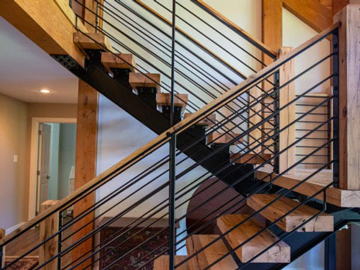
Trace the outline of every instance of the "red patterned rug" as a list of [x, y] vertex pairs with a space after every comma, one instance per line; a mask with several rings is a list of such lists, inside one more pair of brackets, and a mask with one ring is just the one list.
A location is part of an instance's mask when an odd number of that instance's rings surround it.
[[[36, 257], [25, 257], [12, 265], [8, 268], [6, 269], [13, 270], [30, 270], [35, 268], [35, 266], [37, 266], [39, 262], [39, 259]], [[5, 266], [8, 265], [18, 257], [5, 257]]]

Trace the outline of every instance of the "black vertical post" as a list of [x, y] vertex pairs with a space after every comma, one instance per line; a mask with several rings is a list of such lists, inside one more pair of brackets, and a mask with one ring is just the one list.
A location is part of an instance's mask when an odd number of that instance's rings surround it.
[[[62, 234], [61, 229], [62, 231], [62, 211], [59, 211], [58, 224], [58, 232], [59, 230], [58, 239], [58, 254], [60, 254], [62, 249]], [[62, 257], [61, 255], [58, 257], [57, 266], [58, 264], [57, 269], [62, 269], [61, 265], [61, 261]]]
[[325, 270], [336, 270], [336, 233], [333, 233], [332, 235], [328, 237], [325, 241]]
[[100, 0], [95, 0], [96, 2], [96, 13], [95, 17], [96, 15], [95, 22], [95, 32], [98, 33], [99, 27], [99, 3], [98, 1]]
[[339, 29], [335, 29], [333, 33], [333, 91], [333, 161], [334, 159], [333, 166], [333, 177], [334, 187], [339, 187], [339, 41], [338, 37], [339, 33]]
[[[280, 98], [279, 88], [280, 78], [279, 79], [280, 74], [277, 70], [274, 74], [274, 92], [275, 90], [274, 97], [274, 111], [276, 112], [278, 111], [280, 106], [280, 102], [279, 98]], [[280, 113], [278, 113], [274, 118], [274, 134], [276, 134], [274, 137], [274, 150], [275, 154], [278, 154], [280, 149], [279, 143], [280, 137], [279, 131], [280, 129], [279, 127], [280, 123]], [[279, 174], [279, 156], [277, 156], [274, 161], [274, 169], [275, 173]]]
[[174, 112], [175, 108], [174, 106], [174, 102], [175, 74], [175, 53], [176, 33], [176, 0], [173, 0], [173, 7], [172, 12], [173, 10], [172, 17], [172, 49], [171, 68], [171, 99], [170, 118], [170, 126], [173, 126], [174, 122]]
[[176, 169], [176, 143], [177, 139], [176, 134], [171, 134], [170, 147], [170, 151], [169, 186], [169, 229], [170, 227], [169, 236], [169, 258], [170, 260], [169, 265], [169, 269], [172, 270], [174, 269], [175, 262], [174, 262], [176, 250], [176, 246], [175, 213], [175, 191]]
[[4, 246], [0, 246], [0, 270], [4, 269], [3, 268], [3, 262], [5, 258], [4, 259], [4, 254], [3, 249], [4, 251]]
[[[169, 236], [169, 269], [174, 270], [175, 268], [176, 239], [175, 222], [175, 191], [176, 169], [176, 146], [177, 142], [176, 134], [171, 134], [170, 147], [170, 152], [169, 185], [169, 229], [170, 227]], [[172, 15], [172, 47], [171, 70], [171, 97], [170, 120], [170, 126], [174, 126], [174, 118], [175, 108], [174, 104], [175, 86], [175, 54], [176, 32], [176, 0], [173, 0]]]

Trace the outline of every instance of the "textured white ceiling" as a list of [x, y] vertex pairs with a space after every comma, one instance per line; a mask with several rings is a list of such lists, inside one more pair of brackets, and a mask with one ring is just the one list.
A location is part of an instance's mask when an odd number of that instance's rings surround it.
[[[0, 93], [7, 95], [26, 102], [57, 103], [77, 103], [77, 91], [78, 79], [59, 64], [30, 40], [0, 16]], [[50, 89], [51, 93], [46, 95], [40, 93], [39, 90], [44, 88]]]

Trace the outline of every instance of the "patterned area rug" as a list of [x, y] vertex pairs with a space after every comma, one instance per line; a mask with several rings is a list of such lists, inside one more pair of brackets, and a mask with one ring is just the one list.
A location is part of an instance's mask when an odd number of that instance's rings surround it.
[[[37, 266], [39, 262], [39, 260], [37, 257], [31, 258], [33, 257], [25, 257], [9, 267], [8, 270], [30, 270], [35, 268], [35, 266]], [[10, 263], [16, 259], [16, 257], [6, 257], [5, 260], [5, 266], [10, 264]]]
[[[167, 246], [159, 247], [167, 244], [169, 231], [165, 230], [161, 233], [164, 228], [148, 228], [144, 230], [143, 228], [133, 228], [123, 235], [121, 234], [128, 228], [116, 227], [107, 227], [101, 231], [101, 240], [103, 245], [112, 240], [114, 241], [101, 251], [100, 270], [104, 269], [115, 270], [148, 270], [153, 268], [153, 262], [146, 264], [158, 254], [160, 254], [167, 250]], [[145, 240], [146, 244], [141, 245]], [[118, 234], [118, 238], [114, 237]], [[110, 239], [107, 241], [103, 241], [106, 239]], [[136, 248], [139, 245], [142, 247]], [[123, 258], [119, 260], [122, 256]]]

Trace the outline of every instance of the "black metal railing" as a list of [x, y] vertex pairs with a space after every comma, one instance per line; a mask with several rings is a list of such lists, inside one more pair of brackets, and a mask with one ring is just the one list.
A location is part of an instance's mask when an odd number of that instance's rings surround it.
[[[202, 108], [194, 107], [193, 115], [177, 124], [174, 123], [174, 96], [182, 85], [176, 79], [177, 75], [181, 76], [176, 58], [184, 58], [176, 48], [182, 44], [176, 41], [176, 4], [174, 0], [172, 12], [172, 30], [170, 52], [170, 86], [161, 84], [171, 95], [171, 122], [173, 126], [148, 144], [97, 177], [50, 209], [42, 213], [19, 230], [0, 240], [0, 260], [4, 248], [8, 247], [31, 231], [35, 231], [44, 226], [44, 222], [56, 216], [59, 222], [56, 230], [41, 241], [30, 243], [22, 254], [0, 269], [9, 269], [22, 259], [31, 254], [51, 249], [34, 269], [42, 269], [56, 262], [57, 269], [90, 269], [101, 264], [101, 269], [123, 268], [124, 263], [128, 269], [152, 269], [154, 260], [167, 253], [170, 259], [170, 269], [178, 268], [218, 241], [226, 241], [226, 236], [246, 222], [305, 183], [314, 178], [325, 169], [332, 168], [332, 180], [321, 189], [279, 218], [268, 224], [259, 232], [210, 264], [207, 270], [311, 200], [322, 195], [323, 207], [313, 216], [289, 232], [281, 232], [277, 241], [257, 254], [240, 268], [243, 268], [280, 241], [285, 239], [322, 213], [327, 210], [326, 192], [329, 187], [338, 185], [338, 166], [339, 160], [338, 137], [339, 128], [338, 83], [338, 25], [333, 26], [298, 48], [285, 57], [278, 60], [242, 83], [214, 98], [211, 103], [204, 102]], [[244, 208], [246, 201], [256, 194], [269, 192], [269, 187], [288, 172], [315, 156], [321, 151], [331, 148], [332, 152], [325, 163], [312, 171], [303, 179], [291, 188], [280, 191], [277, 198], [249, 216], [241, 222], [177, 264], [174, 257], [186, 246], [186, 241], [195, 234], [206, 234], [219, 216], [229, 212], [236, 213]], [[197, 153], [199, 143], [210, 147], [215, 143], [206, 139], [213, 133], [223, 132], [217, 139], [232, 133], [231, 139], [215, 148], [205, 156], [201, 151], [199, 160], [194, 162], [176, 148], [178, 140], [199, 122], [208, 118], [213, 113], [223, 116], [202, 134], [188, 141], [186, 149]], [[310, 49], [329, 36], [333, 37], [333, 50], [328, 56], [318, 60], [286, 82], [280, 84], [279, 71], [284, 64], [301, 57]], [[334, 89], [333, 93], [316, 104], [284, 126], [279, 125], [280, 114], [290, 106], [299, 103], [301, 99], [314, 93], [317, 88], [332, 81]], [[315, 81], [311, 87], [307, 89], [283, 106], [279, 106], [279, 96], [286, 88], [308, 74], [331, 58], [333, 65], [332, 71]], [[332, 135], [326, 138], [284, 171], [279, 171], [279, 157], [308, 139], [324, 127], [331, 127]], [[279, 147], [280, 134], [301, 122], [321, 108], [330, 104], [333, 112], [307, 130], [284, 148]], [[184, 225], [188, 216], [205, 205], [217, 200], [236, 186], [240, 188], [235, 198], [239, 201], [234, 207], [233, 197], [189, 226]], [[186, 208], [190, 201], [231, 176], [231, 181], [226, 181], [227, 185], [189, 211]], [[219, 152], [226, 151], [232, 146], [233, 156], [214, 165], [214, 172], [205, 171], [202, 165]], [[97, 194], [94, 204], [70, 217], [66, 214], [88, 196]], [[93, 27], [129, 52], [139, 55], [116, 37], [97, 23]], [[91, 248], [75, 257], [75, 251], [89, 240], [93, 241]], [[97, 15], [112, 11], [99, 2]], [[260, 179], [256, 173], [265, 169], [270, 173]], [[260, 97], [253, 96], [252, 89], [261, 89], [262, 93]], [[270, 154], [270, 158], [264, 158], [259, 148], [265, 149]], [[252, 137], [252, 131], [261, 130], [261, 137]], [[193, 195], [201, 185], [213, 181], [205, 188]], [[262, 89], [262, 84], [272, 81], [270, 89]], [[111, 26], [111, 22], [102, 16], [102, 23]], [[121, 58], [120, 50], [115, 49], [114, 56]], [[269, 131], [263, 129], [265, 123], [272, 127]], [[139, 65], [135, 69], [148, 72], [145, 68]], [[117, 29], [121, 34], [133, 38], [122, 30]], [[140, 59], [147, 63], [146, 59], [140, 55]], [[268, 110], [267, 114], [263, 114], [263, 108]], [[192, 60], [193, 65], [202, 66]], [[95, 226], [87, 231], [89, 225]], [[222, 175], [214, 180], [215, 175]], [[84, 19], [85, 24], [92, 25]], [[119, 223], [123, 225], [115, 227]]]
[[[323, 194], [323, 208], [315, 215], [290, 232], [282, 232], [278, 241], [255, 256], [252, 261], [265, 252], [279, 241], [287, 238], [299, 228], [326, 211], [326, 190], [332, 186], [337, 186], [338, 180], [336, 171], [338, 167], [338, 96], [337, 25], [296, 49], [286, 57], [277, 61], [206, 106], [189, 118], [177, 124], [144, 147], [97, 177], [87, 185], [65, 199], [51, 209], [41, 214], [17, 232], [0, 241], [1, 250], [6, 247], [11, 246], [15, 239], [21, 238], [32, 230], [38, 230], [38, 225], [43, 226], [45, 220], [57, 215], [59, 222], [58, 229], [41, 242], [33, 243], [27, 246], [23, 254], [1, 269], [8, 269], [23, 258], [55, 244], [54, 251], [34, 268], [41, 269], [55, 262], [58, 269], [88, 269], [100, 264], [102, 269], [121, 268], [125, 262], [128, 269], [152, 269], [154, 260], [165, 254], [170, 254], [170, 269], [176, 269], [218, 241], [226, 241], [225, 236], [277, 201], [286, 196], [330, 166], [333, 168], [333, 180], [289, 212], [267, 225], [264, 229], [209, 265], [208, 269], [236, 250], [279, 222], [283, 218], [305, 204], [310, 200]], [[177, 141], [183, 134], [212, 113], [220, 113], [226, 108], [234, 106], [241, 96], [250, 94], [252, 89], [270, 79], [279, 76], [279, 69], [288, 62], [298, 57], [302, 57], [304, 52], [315, 46], [322, 40], [330, 35], [334, 37], [333, 50], [331, 54], [319, 60], [281, 85], [276, 81], [271, 89], [264, 91], [261, 97], [252, 99], [247, 105], [231, 112], [206, 130], [204, 134], [188, 142], [187, 148], [196, 151], [196, 146], [200, 143], [211, 145], [205, 138], [227, 126], [227, 131], [240, 130], [232, 139], [214, 149], [210, 154], [203, 156], [195, 163], [176, 149]], [[282, 190], [277, 198], [251, 215], [246, 219], [198, 250], [176, 265], [173, 257], [186, 246], [186, 242], [193, 234], [206, 234], [218, 217], [225, 213], [236, 213], [244, 208], [244, 203], [255, 194], [266, 192], [271, 185], [289, 171], [295, 168], [327, 147], [333, 148], [333, 154], [327, 162], [314, 170], [290, 189]], [[231, 167], [235, 163], [242, 160], [222, 177], [224, 178], [238, 171], [237, 177], [193, 209], [185, 211], [189, 201], [212, 187], [222, 179], [213, 180], [215, 174], [204, 170], [201, 165], [214, 155], [243, 140], [248, 140], [248, 136], [256, 129], [261, 129], [265, 123], [273, 123], [274, 127], [271, 132], [263, 132], [261, 138], [257, 138], [250, 144], [236, 148], [233, 157], [217, 164], [215, 170], [220, 173]], [[276, 147], [267, 149], [271, 155], [269, 159], [264, 159], [261, 152], [255, 151], [270, 141], [277, 141], [280, 134], [300, 122], [320, 108], [332, 102], [333, 113], [282, 149]], [[299, 144], [329, 124], [333, 127], [333, 135], [317, 146], [284, 171], [278, 172], [276, 161], [280, 156]], [[314, 85], [280, 108], [277, 98], [287, 86], [297, 81], [323, 63], [333, 58], [333, 71], [322, 78], [318, 78]], [[332, 80], [334, 85], [334, 93], [311, 107], [285, 126], [279, 127], [279, 116], [281, 112], [313, 93], [317, 88]], [[243, 192], [236, 196], [239, 200], [235, 207], [232, 203], [233, 198], [207, 214], [189, 227], [184, 226], [186, 218], [204, 205], [214, 202], [228, 191], [241, 184]], [[66, 219], [64, 213], [73, 208], [88, 196], [96, 193], [100, 194], [92, 206]], [[257, 111], [253, 109], [273, 97], [274, 106], [265, 117], [262, 113], [262, 107]], [[91, 238], [94, 242], [91, 248], [77, 257], [72, 253]], [[249, 129], [238, 129], [245, 122], [251, 121], [255, 116], [260, 116], [259, 122], [251, 122]], [[109, 234], [106, 233], [118, 223], [131, 217], [130, 221]], [[260, 179], [255, 175], [264, 168], [270, 174]], [[213, 181], [207, 188], [193, 195], [200, 186], [209, 181]], [[176, 92], [175, 76], [172, 76], [172, 96]], [[175, 58], [175, 35], [173, 35], [172, 51]], [[263, 181], [274, 172], [278, 173], [268, 181]], [[86, 227], [95, 223], [94, 228], [87, 232]], [[172, 69], [175, 75], [175, 59], [172, 60]], [[122, 250], [123, 246], [128, 246], [128, 250]], [[134, 258], [134, 252], [141, 255]], [[248, 167], [256, 159], [256, 164]], [[245, 268], [250, 261], [240, 267]], [[246, 119], [241, 118], [247, 112]], [[133, 239], [142, 239], [138, 243]]]

